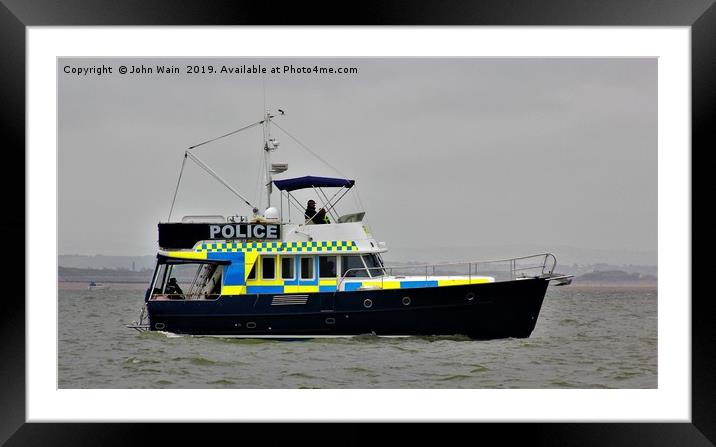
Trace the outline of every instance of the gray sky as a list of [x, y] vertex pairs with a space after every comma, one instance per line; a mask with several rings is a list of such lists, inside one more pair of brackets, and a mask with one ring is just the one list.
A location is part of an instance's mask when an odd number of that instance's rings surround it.
[[[391, 249], [389, 259], [480, 258], [545, 250], [557, 253], [574, 248], [611, 253], [614, 262], [657, 263], [657, 59], [475, 59], [471, 58], [377, 59], [62, 59], [58, 60], [59, 114], [59, 254], [145, 255], [156, 252], [156, 223], [167, 217], [185, 148], [261, 119], [265, 86], [267, 106], [288, 113], [278, 123], [347, 176], [356, 180], [373, 234]], [[251, 200], [257, 200], [262, 135], [259, 127], [197, 149], [195, 153]], [[174, 214], [251, 214], [229, 191], [188, 161]], [[276, 65], [358, 67], [358, 74], [224, 74], [186, 75], [186, 65], [238, 66], [259, 63], [269, 68]], [[272, 161], [289, 163], [289, 170], [282, 178], [307, 175], [338, 175], [276, 129], [273, 135], [282, 143]], [[121, 75], [117, 67], [142, 64], [149, 67], [173, 64], [181, 68], [181, 75]], [[64, 66], [89, 67], [104, 64], [113, 67], [113, 74], [81, 76], [63, 73]], [[341, 212], [353, 211], [355, 201], [347, 199]]]

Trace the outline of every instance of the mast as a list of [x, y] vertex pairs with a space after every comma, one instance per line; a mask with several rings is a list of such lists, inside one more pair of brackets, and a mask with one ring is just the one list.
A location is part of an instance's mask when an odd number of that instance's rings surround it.
[[263, 124], [264, 148], [264, 163], [266, 171], [265, 174], [266, 186], [267, 204], [267, 208], [271, 207], [272, 179], [271, 173], [270, 152], [277, 148], [278, 144], [275, 140], [271, 138], [271, 133], [270, 124], [272, 116], [268, 110], [267, 110], [264, 117]]

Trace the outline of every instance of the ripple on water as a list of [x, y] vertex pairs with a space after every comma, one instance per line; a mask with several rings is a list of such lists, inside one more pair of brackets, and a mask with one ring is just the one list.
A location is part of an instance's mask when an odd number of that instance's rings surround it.
[[436, 379], [442, 382], [451, 381], [459, 381], [463, 380], [470, 379], [473, 377], [471, 376], [460, 374], [456, 374]]
[[301, 372], [294, 372], [292, 373], [286, 374], [287, 377], [298, 378], [310, 379], [314, 379], [318, 377], [312, 375]]
[[223, 385], [232, 385], [236, 383], [232, 380], [228, 379], [220, 379], [216, 380], [207, 382], [208, 384]]
[[129, 364], [154, 364], [161, 363], [161, 361], [160, 360], [152, 359], [146, 359], [134, 357], [130, 357], [126, 359], [124, 363]]
[[559, 321], [560, 324], [571, 325], [578, 325], [582, 323], [577, 320], [569, 318], [566, 319], [563, 319]]
[[561, 380], [557, 379], [559, 380], [550, 380], [550, 384], [555, 387], [566, 388], [574, 388], [578, 386], [573, 383], [565, 380]]
[[190, 357], [175, 357], [171, 359], [178, 362], [185, 361], [191, 364], [199, 366], [218, 365], [223, 362], [216, 361], [200, 356], [192, 356]]
[[635, 377], [637, 377], [643, 374], [644, 373], [632, 371], [621, 371], [617, 373], [612, 375], [612, 376], [615, 380], [619, 380], [619, 381], [631, 379]]
[[370, 371], [371, 370], [361, 367], [346, 367], [348, 368], [344, 368], [344, 371], [359, 373], [369, 373]]

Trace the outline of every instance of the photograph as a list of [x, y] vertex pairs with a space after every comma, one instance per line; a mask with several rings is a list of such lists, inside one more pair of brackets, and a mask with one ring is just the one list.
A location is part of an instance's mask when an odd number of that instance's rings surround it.
[[58, 389], [305, 389], [658, 389], [658, 57], [57, 57], [57, 338]]

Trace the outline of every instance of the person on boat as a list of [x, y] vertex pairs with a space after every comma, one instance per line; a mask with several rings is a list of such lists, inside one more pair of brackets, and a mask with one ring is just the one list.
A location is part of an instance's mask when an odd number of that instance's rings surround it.
[[319, 209], [321, 210], [316, 211], [316, 204], [314, 200], [308, 200], [307, 207], [304, 213], [306, 217], [306, 223], [323, 224], [331, 223], [328, 217], [324, 208]]
[[169, 295], [182, 295], [183, 293], [182, 289], [180, 287], [177, 282], [176, 278], [172, 277], [173, 278], [170, 278], [167, 284], [165, 289], [165, 293]]

